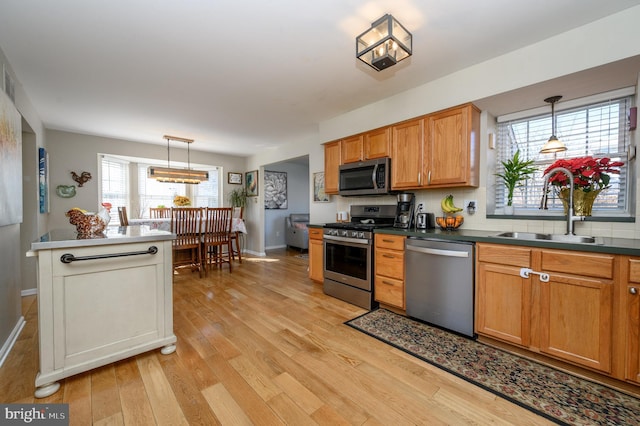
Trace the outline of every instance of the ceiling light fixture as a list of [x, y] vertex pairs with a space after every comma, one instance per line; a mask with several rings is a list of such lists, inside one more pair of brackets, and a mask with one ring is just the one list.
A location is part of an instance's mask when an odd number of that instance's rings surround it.
[[549, 139], [544, 145], [540, 151], [541, 154], [545, 154], [566, 151], [567, 149], [565, 145], [559, 140], [556, 135], [556, 125], [554, 107], [555, 103], [563, 97], [561, 96], [553, 96], [548, 98], [544, 99], [544, 101], [551, 104], [552, 114], [552, 135]]
[[[207, 181], [209, 177], [207, 171], [192, 170], [190, 166], [190, 151], [188, 146], [195, 141], [193, 139], [189, 139], [166, 135], [164, 137], [167, 141], [167, 168], [164, 168], [152, 166], [148, 167], [147, 174], [149, 178], [153, 178], [160, 182], [174, 183], [197, 184], [201, 183], [203, 181]], [[178, 141], [187, 143], [188, 155], [188, 169], [170, 168], [170, 151], [169, 144], [170, 140]]]
[[387, 14], [371, 24], [371, 28], [359, 35], [356, 39], [356, 50], [357, 58], [378, 71], [383, 70], [391, 66], [412, 55], [412, 36], [391, 14]]

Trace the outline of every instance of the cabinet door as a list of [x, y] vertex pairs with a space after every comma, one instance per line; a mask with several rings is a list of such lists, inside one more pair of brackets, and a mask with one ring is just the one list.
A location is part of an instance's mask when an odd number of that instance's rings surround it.
[[391, 168], [392, 172], [392, 189], [405, 189], [416, 188], [420, 186], [422, 178], [421, 174], [422, 168], [422, 155], [424, 136], [424, 119], [419, 119], [406, 122], [392, 127], [392, 164]]
[[462, 107], [454, 108], [437, 113], [428, 116], [424, 150], [423, 185], [432, 186], [478, 186], [479, 146], [478, 134], [479, 128], [479, 111], [471, 104]]
[[314, 281], [321, 282], [323, 281], [323, 240], [311, 239], [309, 241], [309, 278]]
[[341, 154], [342, 164], [357, 162], [363, 159], [363, 135], [357, 135], [352, 137], [341, 140]]
[[375, 130], [368, 132], [364, 135], [363, 150], [364, 151], [363, 156], [365, 160], [387, 157], [391, 157], [391, 147], [390, 128], [384, 128]]
[[525, 347], [529, 346], [531, 307], [531, 280], [520, 277], [520, 267], [480, 262], [477, 266], [476, 285], [476, 333], [482, 334]]
[[623, 323], [626, 324], [625, 355], [625, 378], [640, 384], [640, 259], [634, 258], [626, 258], [628, 270], [628, 280], [623, 297], [624, 315]]
[[334, 142], [326, 143], [324, 146], [325, 191], [326, 194], [337, 194], [339, 187], [339, 167], [341, 163], [341, 144], [339, 140]]
[[636, 284], [629, 284], [626, 289], [626, 312], [627, 326], [626, 353], [626, 371], [625, 375], [626, 379], [640, 383], [640, 285]]
[[551, 273], [549, 282], [540, 282], [540, 350], [547, 354], [579, 364], [606, 372], [611, 372], [612, 303], [613, 283], [595, 278], [570, 276], [558, 273]]

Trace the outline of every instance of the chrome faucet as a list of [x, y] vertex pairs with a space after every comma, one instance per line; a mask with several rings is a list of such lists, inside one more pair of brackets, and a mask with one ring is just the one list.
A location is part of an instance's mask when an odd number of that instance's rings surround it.
[[574, 213], [573, 203], [574, 197], [574, 176], [568, 169], [561, 167], [557, 167], [552, 169], [546, 174], [544, 178], [543, 193], [540, 205], [540, 209], [547, 209], [548, 188], [550, 177], [557, 172], [563, 172], [569, 179], [569, 199], [567, 202], [567, 214], [566, 235], [575, 235], [574, 228], [574, 221], [585, 221], [585, 216], [575, 216]]

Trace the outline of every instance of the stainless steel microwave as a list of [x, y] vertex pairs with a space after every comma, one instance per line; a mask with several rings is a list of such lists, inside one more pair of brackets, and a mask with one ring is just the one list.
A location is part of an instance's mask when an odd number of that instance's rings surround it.
[[391, 193], [391, 173], [390, 157], [375, 159], [341, 165], [339, 168], [339, 195], [347, 196], [364, 195], [382, 195]]

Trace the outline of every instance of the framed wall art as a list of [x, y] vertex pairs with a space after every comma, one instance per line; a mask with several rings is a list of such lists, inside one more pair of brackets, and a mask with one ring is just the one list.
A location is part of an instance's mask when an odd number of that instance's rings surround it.
[[253, 171], [247, 172], [245, 174], [245, 181], [247, 196], [249, 197], [258, 196], [258, 169]]
[[264, 195], [265, 209], [288, 209], [287, 190], [287, 172], [269, 171], [265, 171], [264, 184]]
[[228, 175], [228, 183], [231, 184], [242, 184], [242, 173], [229, 172]]
[[330, 196], [325, 193], [324, 172], [317, 172], [313, 174], [313, 202], [330, 202]]
[[22, 142], [21, 117], [8, 95], [0, 90], [0, 226], [21, 223], [23, 218], [22, 187]]
[[39, 168], [38, 172], [39, 176], [39, 209], [40, 213], [49, 213], [49, 181], [48, 161], [49, 163], [48, 154], [45, 148], [39, 148]]

